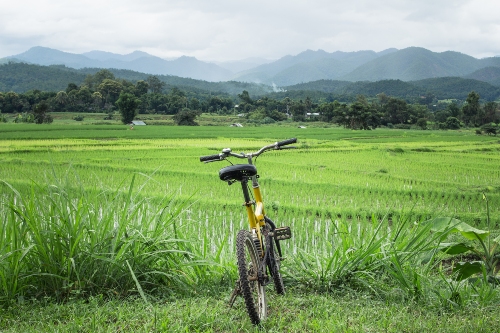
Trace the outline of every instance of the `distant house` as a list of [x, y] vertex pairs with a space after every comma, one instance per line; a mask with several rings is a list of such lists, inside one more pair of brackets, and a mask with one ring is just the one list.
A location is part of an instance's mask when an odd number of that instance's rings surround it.
[[131, 125], [137, 126], [136, 125], [138, 125], [138, 126], [147, 125], [142, 121], [135, 121], [137, 120], [133, 121], [132, 120]]
[[317, 113], [306, 113], [306, 117], [308, 118], [314, 116], [318, 116], [321, 114]]
[[240, 123], [234, 123], [229, 126], [231, 127], [242, 127], [244, 126]]
[[298, 126], [298, 128], [305, 129], [307, 127], [300, 125], [302, 126]]

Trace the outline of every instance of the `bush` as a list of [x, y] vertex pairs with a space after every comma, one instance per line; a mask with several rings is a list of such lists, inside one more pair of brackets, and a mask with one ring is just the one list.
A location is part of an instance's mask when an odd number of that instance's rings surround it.
[[269, 117], [265, 117], [261, 122], [264, 124], [271, 124], [276, 122], [275, 120]]
[[173, 119], [176, 124], [182, 126], [198, 126], [199, 124], [195, 121], [197, 116], [199, 116], [199, 112], [197, 111], [187, 109], [183, 109], [183, 110], [174, 115]]
[[73, 117], [73, 120], [78, 121], [82, 121], [84, 120], [84, 116], [82, 115], [77, 115]]
[[460, 121], [455, 117], [448, 117], [445, 123], [445, 128], [448, 129], [460, 129], [461, 125], [460, 126]]
[[421, 129], [424, 130], [428, 129], [427, 128], [427, 120], [424, 118], [419, 118], [417, 121], [416, 125]]
[[[480, 131], [484, 131], [484, 133], [490, 135], [495, 135], [496, 137], [498, 127], [496, 125], [490, 124], [486, 124], [482, 126]], [[477, 129], [476, 131], [478, 131]]]

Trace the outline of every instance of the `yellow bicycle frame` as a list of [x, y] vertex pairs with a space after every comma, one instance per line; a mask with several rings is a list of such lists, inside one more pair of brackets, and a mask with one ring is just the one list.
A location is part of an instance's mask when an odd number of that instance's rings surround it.
[[[257, 181], [257, 177], [253, 175], [252, 180], [252, 184], [255, 201], [255, 211], [253, 208], [253, 202], [247, 202], [245, 203], [249, 224], [251, 230], [255, 230], [260, 243], [262, 249], [264, 248], [261, 234], [260, 230], [266, 223], [264, 218], [265, 214], [264, 206], [262, 196], [259, 185]], [[263, 250], [261, 255], [264, 255]]]

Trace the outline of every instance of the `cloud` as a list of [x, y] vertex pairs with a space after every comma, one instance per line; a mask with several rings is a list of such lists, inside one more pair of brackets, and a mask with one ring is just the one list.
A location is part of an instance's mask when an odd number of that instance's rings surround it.
[[71, 2], [59, 0], [21, 0], [0, 4], [0, 57], [16, 54], [38, 45], [75, 53], [99, 50], [125, 54], [139, 49], [161, 57], [193, 56], [203, 60], [228, 60], [252, 57], [278, 58], [288, 54], [296, 54], [307, 49], [322, 49], [329, 52], [340, 50], [351, 51], [371, 49], [377, 51], [392, 47], [401, 48], [412, 46], [420, 46], [436, 51], [454, 50], [478, 57], [500, 55], [500, 25], [496, 16], [500, 9], [500, 3], [484, 0], [422, 0], [418, 1], [400, 0], [340, 0], [336, 1], [316, 0], [263, 1], [195, 0], [188, 1], [176, 0], [137, 0], [81, 1]]

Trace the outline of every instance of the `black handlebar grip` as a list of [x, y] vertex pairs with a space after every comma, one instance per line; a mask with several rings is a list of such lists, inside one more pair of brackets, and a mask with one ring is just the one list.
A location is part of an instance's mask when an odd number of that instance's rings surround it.
[[286, 145], [292, 144], [297, 142], [297, 139], [295, 138], [290, 138], [292, 139], [288, 139], [280, 142], [277, 142], [276, 146], [279, 147]]
[[204, 156], [200, 157], [200, 162], [211, 161], [216, 161], [221, 160], [221, 158], [220, 154], [218, 154], [214, 155]]

